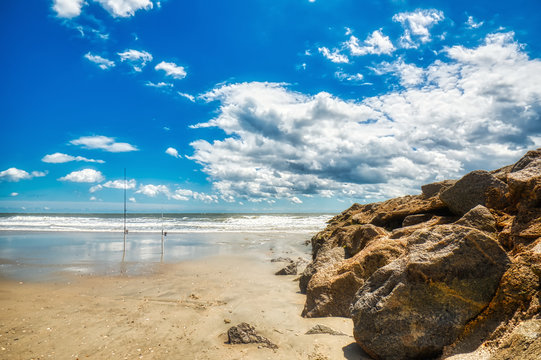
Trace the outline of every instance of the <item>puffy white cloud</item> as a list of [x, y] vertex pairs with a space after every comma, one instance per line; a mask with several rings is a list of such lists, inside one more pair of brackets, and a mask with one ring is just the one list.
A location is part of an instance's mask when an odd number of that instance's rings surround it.
[[466, 26], [467, 24], [470, 29], [476, 29], [482, 26], [484, 23], [483, 21], [477, 22], [476, 22], [472, 16], [469, 16], [467, 21], [466, 22]]
[[175, 63], [165, 62], [163, 61], [161, 62], [155, 66], [155, 70], [160, 71], [158, 70], [162, 70], [165, 71], [166, 75], [171, 77], [175, 79], [181, 79], [185, 78], [187, 74], [184, 67], [176, 65]]
[[87, 149], [98, 149], [110, 152], [123, 152], [138, 151], [137, 147], [128, 143], [116, 142], [114, 138], [103, 136], [86, 136], [70, 141], [70, 144], [75, 145], [81, 146]]
[[[401, 36], [400, 43], [404, 48], [417, 48], [418, 46], [417, 40], [424, 44], [431, 40], [429, 29], [434, 25], [445, 19], [443, 12], [435, 9], [421, 9], [413, 12], [404, 12], [393, 15], [393, 21], [401, 23], [404, 29], [404, 34]], [[412, 34], [416, 38], [412, 39]]]
[[29, 173], [23, 170], [15, 168], [10, 168], [1, 172], [0, 173], [0, 180], [2, 181], [6, 181], [17, 182], [21, 180], [25, 180], [33, 178], [32, 177]]
[[251, 82], [219, 86], [202, 97], [209, 101], [220, 101], [218, 116], [192, 128], [215, 127], [222, 129], [226, 135], [224, 139], [212, 141], [199, 140], [192, 143], [195, 152], [190, 158], [200, 164], [213, 182], [214, 190], [224, 199], [266, 200], [279, 198], [290, 199], [304, 194], [371, 201], [418, 191], [421, 184], [447, 178], [455, 178], [474, 169], [493, 169], [513, 161], [528, 149], [536, 146], [535, 141], [541, 137], [541, 60], [529, 58], [520, 45], [514, 41], [512, 33], [488, 35], [483, 44], [473, 48], [458, 46], [447, 48], [442, 55], [447, 55], [424, 68], [400, 61], [381, 65], [382, 74], [392, 73], [400, 78], [401, 87], [379, 96], [367, 98], [360, 102], [345, 101], [324, 92], [312, 95], [290, 91], [285, 84]]
[[119, 53], [118, 54], [122, 62], [127, 62], [133, 67], [134, 71], [141, 72], [143, 67], [145, 67], [147, 63], [152, 62], [153, 58], [151, 54], [145, 51], [141, 51], [132, 49], [129, 49]]
[[337, 49], [333, 49], [333, 51], [330, 50], [326, 47], [322, 47], [318, 48], [318, 50], [323, 56], [329, 60], [334, 63], [349, 63], [349, 59], [346, 55], [339, 53], [341, 52]]
[[42, 159], [42, 161], [48, 163], [64, 163], [74, 161], [79, 161], [95, 163], [104, 163], [106, 162], [102, 160], [90, 159], [80, 156], [73, 156], [66, 154], [60, 153], [56, 153], [45, 155]]
[[139, 189], [136, 192], [136, 193], [145, 195], [151, 197], [155, 197], [160, 194], [163, 194], [170, 198], [171, 194], [171, 193], [169, 189], [166, 185], [158, 185], [149, 184], [145, 185], [140, 185]]
[[351, 55], [356, 56], [361, 56], [369, 54], [373, 54], [378, 55], [385, 54], [389, 55], [396, 49], [387, 35], [386, 37], [379, 29], [370, 34], [361, 46], [359, 43], [359, 39], [352, 35], [348, 41], [343, 44], [350, 50]]
[[135, 198], [136, 197], [130, 197], [128, 200], [133, 203], [136, 203], [137, 202]]
[[301, 204], [303, 203], [302, 200], [301, 200], [297, 197], [295, 196], [291, 198], [290, 201], [297, 204]]
[[93, 169], [85, 169], [78, 171], [74, 171], [70, 173], [65, 176], [58, 179], [58, 180], [63, 181], [67, 181], [81, 183], [89, 183], [100, 182], [105, 179], [101, 172]]
[[191, 102], [195, 102], [195, 97], [192, 95], [187, 93], [179, 92], [178, 91], [178, 95], [179, 95], [191, 101]]
[[18, 169], [13, 167], [6, 170], [0, 172], [0, 182], [4, 181], [13, 182], [17, 182], [21, 180], [26, 180], [31, 179], [34, 177], [41, 177], [46, 176], [46, 172], [34, 171], [30, 173], [24, 170]]
[[140, 185], [136, 193], [142, 194], [151, 197], [155, 197], [159, 195], [165, 195], [168, 199], [172, 199], [182, 201], [188, 201], [192, 199], [202, 201], [208, 203], [214, 203], [218, 202], [218, 196], [204, 193], [197, 192], [187, 189], [178, 188], [172, 192], [167, 185], [158, 185], [148, 184], [146, 185]]
[[136, 186], [136, 180], [132, 179], [124, 181], [125, 180], [120, 180], [108, 181], [103, 184], [99, 184], [91, 187], [89, 190], [89, 192], [93, 193], [97, 191], [104, 189], [102, 188], [123, 189], [134, 189]]
[[106, 70], [111, 68], [115, 66], [114, 62], [108, 59], [102, 57], [98, 55], [93, 55], [93, 54], [89, 52], [83, 56], [85, 57], [85, 58], [99, 66], [102, 70]]
[[166, 149], [165, 153], [172, 156], [176, 158], [179, 158], [180, 156], [178, 152], [175, 148], [170, 147]]
[[15, 197], [19, 195], [20, 194], [16, 192], [12, 192], [10, 195], [10, 196]]
[[396, 76], [400, 79], [400, 84], [404, 86], [412, 86], [420, 84], [424, 82], [426, 73], [424, 69], [420, 68], [413, 64], [406, 64], [403, 59], [399, 59], [392, 63], [384, 62], [380, 64], [377, 68], [373, 68], [374, 72], [379, 75], [390, 73]]
[[107, 11], [114, 17], [129, 17], [134, 15], [137, 10], [148, 10], [153, 8], [153, 3], [149, 0], [94, 0], [97, 2]]
[[65, 18], [73, 18], [78, 16], [81, 14], [81, 10], [84, 4], [83, 0], [53, 0], [53, 10], [57, 13], [58, 17]]
[[175, 192], [170, 197], [176, 200], [185, 201], [192, 199], [198, 200], [207, 203], [217, 203], [219, 198], [215, 195], [211, 195], [192, 191], [193, 190], [179, 188], [175, 190]]

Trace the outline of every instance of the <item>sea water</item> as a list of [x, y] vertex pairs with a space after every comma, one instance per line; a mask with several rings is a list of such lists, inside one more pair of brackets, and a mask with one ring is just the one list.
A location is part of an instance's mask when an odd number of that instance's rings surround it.
[[[309, 249], [303, 244], [324, 227], [333, 214], [129, 214], [126, 219], [127, 236], [124, 248], [124, 219], [122, 214], [0, 214], [0, 276], [24, 280], [46, 280], [60, 274], [70, 273], [79, 275], [96, 274], [134, 274], [152, 270], [152, 264], [168, 263], [202, 258], [208, 256], [253, 251], [254, 253], [281, 256], [290, 254], [294, 256], [301, 252], [307, 253]], [[162, 231], [166, 234], [162, 245]]]

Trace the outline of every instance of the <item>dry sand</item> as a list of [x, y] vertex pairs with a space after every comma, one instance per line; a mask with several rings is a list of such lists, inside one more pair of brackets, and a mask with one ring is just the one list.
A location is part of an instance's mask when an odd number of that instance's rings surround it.
[[[227, 255], [180, 263], [160, 265], [151, 275], [131, 276], [72, 276], [53, 283], [22, 283], [6, 280], [0, 280], [0, 358], [5, 359], [273, 359], [365, 359], [352, 337], [352, 320], [343, 318], [304, 319], [300, 315], [306, 297], [298, 292], [298, 285], [293, 276], [276, 276], [272, 274], [283, 265], [247, 253], [239, 256]], [[250, 323], [261, 334], [279, 346], [277, 350], [261, 347], [256, 344], [240, 345], [226, 345], [228, 328], [242, 322]], [[315, 324], [323, 324], [349, 335], [304, 335]]]

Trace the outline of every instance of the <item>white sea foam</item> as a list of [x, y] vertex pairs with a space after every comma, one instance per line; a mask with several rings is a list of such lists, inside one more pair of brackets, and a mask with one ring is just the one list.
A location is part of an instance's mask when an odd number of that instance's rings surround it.
[[[130, 215], [127, 219], [127, 229], [131, 232], [141, 233], [150, 232], [159, 232], [163, 229], [170, 233], [242, 232], [252, 232], [256, 233], [269, 232], [314, 233], [324, 228], [326, 223], [333, 215], [327, 214], [165, 214], [162, 220], [161, 214], [142, 214]], [[72, 214], [15, 214], [2, 214], [0, 218], [0, 231], [26, 231], [83, 232], [123, 232], [123, 217], [116, 214], [94, 214], [90, 215]]]

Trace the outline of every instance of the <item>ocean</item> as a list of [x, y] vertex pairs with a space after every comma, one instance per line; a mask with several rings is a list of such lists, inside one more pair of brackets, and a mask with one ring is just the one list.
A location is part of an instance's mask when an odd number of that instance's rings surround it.
[[[162, 214], [128, 214], [126, 221], [127, 234], [125, 250], [123, 231], [124, 223], [123, 214], [0, 214], [0, 277], [28, 281], [38, 281], [62, 278], [67, 274], [86, 275], [134, 275], [153, 270], [153, 265], [191, 260], [212, 256], [250, 252], [262, 257], [292, 256], [308, 256], [310, 249], [305, 244], [314, 234], [323, 229], [333, 214]], [[162, 230], [168, 234], [164, 238], [162, 251]]]

